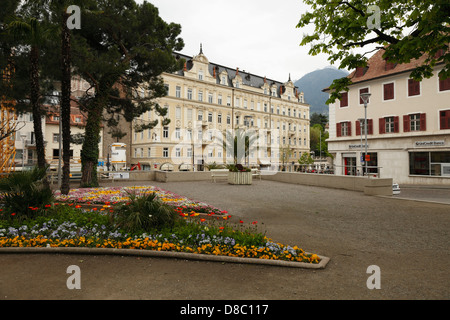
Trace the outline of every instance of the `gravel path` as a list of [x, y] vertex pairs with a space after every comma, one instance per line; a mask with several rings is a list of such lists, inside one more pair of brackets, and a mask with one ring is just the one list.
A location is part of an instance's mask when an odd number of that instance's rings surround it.
[[[358, 192], [287, 184], [262, 180], [254, 182], [252, 186], [232, 186], [224, 182], [151, 183], [167, 190], [216, 206], [229, 212], [235, 221], [241, 219], [246, 222], [258, 221], [258, 225], [273, 240], [284, 244], [297, 245], [305, 250], [332, 258], [324, 270], [296, 269], [269, 266], [190, 261], [169, 259], [108, 256], [0, 254], [0, 299], [236, 299], [240, 300], [265, 299], [295, 300], [304, 299], [450, 299], [449, 249], [450, 206], [446, 205], [367, 196]], [[81, 268], [82, 290], [68, 290], [66, 286], [67, 275], [66, 270], [69, 265], [77, 265]], [[381, 273], [381, 289], [368, 290], [366, 283], [368, 277], [367, 268], [372, 265], [379, 266]], [[129, 185], [139, 183], [122, 182]]]

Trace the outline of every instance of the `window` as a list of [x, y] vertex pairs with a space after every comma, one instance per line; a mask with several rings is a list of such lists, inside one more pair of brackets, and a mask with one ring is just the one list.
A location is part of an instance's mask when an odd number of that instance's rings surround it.
[[59, 143], [59, 134], [57, 133], [53, 133], [53, 143]]
[[187, 118], [188, 120], [192, 120], [192, 109], [187, 109]]
[[351, 122], [342, 122], [336, 124], [337, 128], [337, 137], [346, 136], [351, 136]]
[[416, 114], [404, 115], [403, 118], [403, 124], [404, 132], [419, 131], [426, 131], [426, 114], [422, 114], [418, 113]]
[[201, 69], [198, 74], [198, 78], [199, 80], [203, 80], [203, 72]]
[[192, 157], [192, 148], [190, 147], [191, 148], [187, 148], [187, 157]]
[[227, 106], [231, 106], [231, 98], [229, 95], [227, 98]]
[[439, 91], [443, 91], [450, 90], [450, 78], [448, 78], [444, 80], [439, 79]]
[[[359, 136], [362, 134], [363, 136], [365, 133], [365, 128], [364, 130], [365, 123], [363, 120], [361, 125], [359, 120], [358, 119], [355, 123], [356, 131], [356, 135]], [[372, 135], [373, 133], [373, 120], [371, 119], [367, 119], [367, 133], [368, 135]]]
[[236, 81], [236, 83], [235, 87], [238, 88], [240, 87], [240, 85], [239, 81]]
[[181, 107], [176, 107], [176, 119], [181, 119]]
[[[369, 88], [363, 88], [359, 90], [360, 97], [359, 100], [359, 104], [362, 105], [364, 104], [364, 102], [361, 97], [361, 94], [364, 93], [369, 93]], [[369, 103], [370, 99], [369, 97], [369, 100], [366, 102]]]
[[236, 125], [239, 125], [239, 116], [236, 116]]
[[203, 119], [203, 111], [198, 111], [198, 121], [202, 121]]
[[180, 86], [176, 86], [176, 96], [177, 98], [181, 98], [181, 87]]
[[163, 127], [163, 138], [168, 138], [169, 136], [169, 128], [167, 127]]
[[169, 156], [169, 148], [165, 147], [164, 149], [163, 147], [163, 158], [168, 158]]
[[408, 79], [408, 96], [415, 96], [420, 95], [420, 81], [416, 81], [413, 79]]
[[380, 134], [389, 133], [398, 133], [399, 131], [399, 117], [395, 116], [391, 116], [391, 117], [380, 118], [379, 121], [379, 132]]
[[187, 141], [191, 141], [192, 139], [192, 129], [187, 129], [186, 134], [187, 132]]
[[208, 122], [213, 122], [213, 116], [212, 112], [209, 112], [208, 115]]
[[151, 158], [152, 156], [152, 152], [151, 154], [152, 149], [150, 148], [148, 148], [148, 158]]
[[175, 151], [175, 156], [176, 158], [180, 158], [181, 156], [181, 148], [176, 148]]
[[341, 108], [349, 106], [348, 105], [348, 92], [343, 92], [342, 94], [341, 92], [340, 106]]
[[240, 98], [236, 98], [235, 101], [235, 103], [236, 107], [240, 107]]
[[181, 130], [180, 128], [176, 128], [175, 131], [175, 139], [179, 140], [181, 137]]
[[200, 91], [198, 93], [198, 101], [203, 101], [203, 93], [204, 92]]
[[450, 129], [450, 110], [439, 111], [440, 117], [440, 129], [442, 130], [446, 129]]
[[222, 105], [222, 95], [219, 95], [218, 98], [218, 104], [221, 105]]
[[188, 100], [192, 100], [193, 98], [193, 93], [192, 89], [187, 89], [187, 98]]
[[231, 119], [230, 115], [227, 115], [227, 124], [231, 124]]
[[409, 159], [410, 175], [441, 176], [446, 177], [450, 177], [450, 151], [440, 151], [438, 152], [411, 152], [409, 155]]
[[211, 103], [212, 105], [213, 101], [213, 95], [214, 94], [210, 93], [208, 95], [208, 103]]
[[393, 83], [388, 83], [383, 85], [383, 100], [385, 101], [389, 100], [393, 100], [394, 98], [394, 83], [392, 82]]
[[218, 114], [218, 118], [217, 121], [219, 124], [222, 123], [222, 114]]

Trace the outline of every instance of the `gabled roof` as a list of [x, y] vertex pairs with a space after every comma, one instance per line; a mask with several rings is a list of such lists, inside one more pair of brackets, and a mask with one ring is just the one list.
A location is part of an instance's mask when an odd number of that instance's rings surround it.
[[[393, 75], [412, 71], [419, 66], [423, 64], [427, 57], [425, 54], [421, 58], [412, 60], [408, 63], [399, 64], [395, 64], [389, 63], [382, 57], [385, 51], [384, 49], [380, 49], [368, 60], [366, 68], [358, 68], [349, 74], [347, 77], [351, 79], [353, 85], [355, 84], [376, 79]], [[326, 88], [321, 91], [328, 91], [329, 87]]]

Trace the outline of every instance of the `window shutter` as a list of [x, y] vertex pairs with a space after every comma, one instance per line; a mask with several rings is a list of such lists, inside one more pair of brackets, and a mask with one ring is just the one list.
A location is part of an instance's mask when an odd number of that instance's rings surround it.
[[442, 80], [440, 78], [439, 83], [439, 90], [441, 91], [450, 90], [450, 78], [446, 78], [448, 79]]
[[399, 131], [399, 117], [397, 116], [395, 117], [394, 118], [394, 133], [398, 133]]
[[408, 96], [411, 96], [420, 95], [420, 82], [413, 79], [408, 79]]
[[403, 126], [404, 132], [410, 132], [410, 116], [408, 115], [404, 115], [403, 118]]
[[368, 119], [367, 122], [368, 122], [368, 126], [367, 131], [368, 131], [368, 135], [373, 135], [373, 119]]
[[[368, 93], [369, 91], [369, 89], [368, 88], [364, 88], [359, 90], [360, 96], [361, 94], [362, 93]], [[359, 98], [360, 100], [360, 104], [364, 104], [364, 103], [361, 97]]]
[[394, 83], [388, 83], [383, 85], [384, 96], [384, 100], [390, 100], [394, 98]]
[[426, 127], [426, 115], [427, 114], [423, 113], [421, 114], [420, 115], [420, 129], [421, 131], [425, 131], [427, 130]]
[[347, 123], [347, 128], [348, 132], [347, 136], [352, 136], [351, 126], [352, 128], [350, 120], [349, 122], [348, 122]]
[[341, 94], [340, 106], [341, 108], [344, 107], [348, 106], [348, 92], [345, 92]]
[[337, 137], [341, 137], [341, 123], [337, 123], [336, 126], [336, 135]]
[[356, 133], [357, 136], [361, 135], [361, 130], [360, 121], [356, 120], [358, 121], [355, 121]]
[[385, 132], [385, 118], [380, 118], [379, 121], [379, 132], [380, 134], [384, 134]]
[[446, 129], [450, 129], [450, 110], [445, 110], [447, 111], [440, 111], [440, 129], [442, 130]]

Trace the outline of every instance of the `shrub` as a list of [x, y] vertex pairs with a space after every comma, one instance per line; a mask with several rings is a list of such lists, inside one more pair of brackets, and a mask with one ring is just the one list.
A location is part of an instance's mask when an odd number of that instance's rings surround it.
[[32, 216], [36, 215], [36, 213], [46, 205], [51, 203], [54, 199], [52, 191], [48, 185], [43, 182], [46, 177], [46, 169], [35, 167], [34, 169], [27, 171], [11, 173], [8, 177], [0, 180], [0, 201], [4, 206], [4, 211], [7, 216], [14, 219], [23, 220]]
[[169, 228], [173, 227], [176, 219], [178, 218], [175, 211], [169, 206], [162, 201], [154, 194], [145, 195], [137, 197], [134, 195], [130, 194], [130, 202], [118, 205], [114, 210], [116, 225], [119, 228], [129, 233], [146, 232], [156, 229]]

